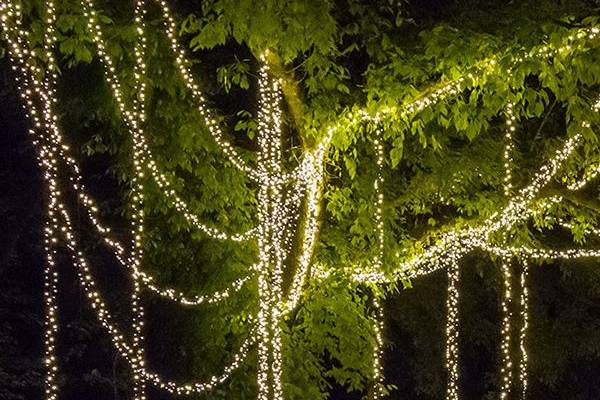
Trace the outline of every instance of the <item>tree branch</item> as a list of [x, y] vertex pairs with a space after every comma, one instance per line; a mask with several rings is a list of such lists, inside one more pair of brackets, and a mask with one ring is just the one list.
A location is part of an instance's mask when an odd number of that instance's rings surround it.
[[540, 192], [540, 195], [545, 196], [561, 196], [566, 199], [577, 205], [584, 207], [592, 211], [600, 214], [600, 201], [597, 199], [586, 195], [585, 191], [580, 190], [576, 191], [572, 191], [557, 183], [552, 183]]
[[534, 136], [532, 143], [530, 147], [530, 151], [532, 151], [533, 146], [535, 142], [539, 139], [539, 135], [540, 135], [543, 128], [548, 121], [551, 114], [558, 101], [556, 98], [548, 110], [537, 130], [535, 135]]
[[306, 140], [306, 137], [302, 134], [304, 130], [305, 102], [302, 92], [293, 72], [286, 69], [281, 60], [274, 52], [269, 51], [265, 53], [266, 60], [270, 67], [272, 75], [281, 81], [281, 87], [283, 95], [288, 107], [289, 112], [296, 128], [300, 133], [301, 140]]

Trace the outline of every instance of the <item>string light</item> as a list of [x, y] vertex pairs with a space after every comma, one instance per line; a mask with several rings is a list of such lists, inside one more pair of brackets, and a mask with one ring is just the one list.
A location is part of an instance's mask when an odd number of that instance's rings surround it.
[[502, 400], [506, 399], [511, 390], [512, 384], [512, 364], [510, 350], [510, 322], [512, 317], [512, 313], [510, 309], [510, 305], [512, 296], [512, 275], [510, 269], [511, 267], [508, 259], [502, 259], [501, 267], [503, 278], [503, 295], [501, 304], [503, 319], [501, 337], [501, 348], [503, 364], [501, 371], [501, 390], [500, 397]]
[[448, 282], [447, 314], [446, 331], [446, 367], [448, 375], [447, 391], [446, 398], [449, 400], [457, 400], [459, 396], [458, 382], [459, 376], [458, 368], [459, 350], [458, 345], [459, 327], [458, 312], [459, 292], [458, 288], [460, 275], [458, 259], [455, 256], [447, 260]]
[[[98, 292], [94, 290], [94, 284], [82, 254], [76, 251], [76, 245], [68, 215], [62, 203], [57, 203], [55, 199], [49, 203], [49, 215], [53, 215], [55, 208], [59, 209], [65, 224], [59, 229], [66, 235], [67, 243], [76, 264], [81, 268], [79, 273], [80, 281], [86, 290], [99, 319], [111, 335], [116, 346], [120, 351], [130, 362], [134, 369], [134, 378], [139, 382], [143, 382], [142, 375], [144, 362], [140, 357], [141, 351], [133, 349], [125, 343], [123, 336], [110, 321], [111, 317], [104, 304], [100, 299]], [[55, 317], [56, 310], [54, 297], [55, 291], [56, 274], [51, 272], [46, 286], [52, 290], [45, 290], [49, 313], [46, 336], [47, 350], [47, 356], [46, 363], [49, 371], [47, 379], [47, 398], [55, 398], [58, 387], [53, 383], [56, 372], [55, 357], [53, 353], [54, 347], [54, 338], [53, 334], [57, 328]], [[47, 171], [44, 176], [49, 183], [51, 200], [61, 194], [57, 189], [55, 177], [58, 170], [55, 158], [57, 146], [49, 147], [42, 145], [40, 152], [40, 160]], [[50, 114], [51, 105], [48, 94], [53, 92], [48, 83], [44, 84], [43, 90], [39, 86], [39, 82], [33, 78], [36, 88], [35, 93], [39, 93], [44, 99], [44, 123], [40, 121], [35, 107], [30, 99], [26, 99], [30, 112], [34, 117], [34, 125], [39, 128], [43, 125], [51, 132], [55, 127], [48, 121], [56, 121]], [[143, 384], [137, 384], [136, 397], [144, 399]], [[58, 217], [52, 219], [55, 224], [55, 229], [44, 229], [47, 234], [58, 230]], [[4, 16], [5, 8], [2, 4], [2, 20], [5, 24], [8, 17]], [[55, 251], [48, 247], [47, 256], [51, 258]], [[20, 91], [27, 96], [34, 92], [30, 89]], [[21, 76], [27, 77], [27, 68], [23, 67]], [[46, 242], [54, 243], [58, 240], [54, 237]], [[141, 331], [138, 327], [137, 332], [139, 344]], [[19, 32], [18, 39], [25, 36], [23, 32]], [[22, 58], [18, 58], [17, 62], [23, 62]], [[53, 267], [53, 261], [48, 266]], [[52, 34], [46, 36], [53, 38]], [[20, 50], [15, 45], [15, 50]], [[52, 78], [57, 78], [53, 73]], [[51, 140], [55, 138], [50, 135]]]
[[[58, 329], [56, 296], [57, 290], [58, 272], [56, 268], [56, 244], [58, 240], [57, 235], [59, 228], [57, 211], [58, 201], [55, 195], [57, 188], [55, 176], [53, 172], [53, 165], [44, 158], [45, 146], [43, 142], [38, 141], [35, 137], [36, 130], [41, 129], [44, 124], [35, 108], [31, 94], [41, 89], [41, 81], [25, 79], [27, 75], [23, 73], [23, 79], [17, 78], [17, 86], [25, 103], [24, 107], [26, 115], [33, 123], [33, 128], [28, 131], [34, 136], [34, 145], [37, 150], [36, 158], [39, 166], [44, 171], [43, 175], [47, 185], [47, 214], [44, 221], [43, 240], [46, 259], [44, 269], [44, 287], [43, 294], [45, 306], [44, 331], [44, 359], [45, 371], [44, 382], [46, 399], [55, 400], [58, 396], [58, 383], [56, 379], [58, 371], [56, 355], [56, 340]], [[14, 69], [20, 68], [22, 72], [26, 72], [31, 66], [24, 64], [23, 59], [27, 57], [29, 52], [21, 38], [27, 35], [18, 35], [16, 42], [11, 39], [7, 30], [3, 28], [3, 36], [9, 46], [9, 56], [14, 64]], [[55, 5], [49, 0], [45, 17], [47, 25], [43, 43], [44, 55], [51, 61], [53, 56], [49, 50], [56, 39], [49, 27], [55, 23]], [[20, 23], [22, 16], [21, 9], [18, 4], [6, 3], [0, 3], [0, 17], [3, 27], [7, 25], [9, 19], [15, 19], [16, 30], [20, 30]], [[56, 74], [51, 74], [43, 84], [44, 88], [53, 85], [56, 78]]]
[[[600, 28], [596, 26], [572, 29], [569, 34], [563, 39], [562, 44], [556, 47], [549, 43], [540, 45], [518, 55], [512, 55], [507, 62], [508, 66], [504, 70], [498, 54], [484, 59], [476, 63], [461, 76], [444, 84], [436, 89], [426, 94], [410, 100], [398, 107], [392, 106], [381, 109], [378, 114], [381, 118], [398, 113], [398, 108], [401, 118], [413, 117], [418, 113], [439, 102], [462, 92], [469, 81], [473, 87], [479, 82], [486, 83], [491, 76], [501, 76], [509, 73], [520, 64], [533, 59], [538, 60], [550, 59], [555, 56], [563, 54], [568, 51], [583, 51], [587, 48], [581, 44], [587, 40], [591, 41], [599, 37]], [[358, 122], [369, 120], [369, 114], [360, 108], [350, 115], [349, 119]], [[594, 111], [600, 110], [600, 100], [593, 105]]]
[[506, 111], [506, 118], [505, 145], [503, 154], [505, 173], [503, 185], [504, 193], [506, 197], [509, 197], [512, 189], [512, 172], [511, 168], [512, 162], [512, 155], [514, 148], [513, 135], [516, 129], [516, 118], [514, 112], [514, 105], [511, 101], [507, 106]]
[[306, 158], [311, 166], [306, 179], [310, 182], [306, 191], [307, 202], [306, 221], [304, 227], [301, 251], [298, 260], [298, 270], [293, 279], [292, 286], [284, 312], [289, 312], [295, 308], [299, 300], [307, 278], [309, 268], [311, 264], [312, 253], [316, 242], [318, 223], [318, 217], [320, 213], [321, 188], [323, 180], [323, 160], [331, 139], [333, 131], [329, 131], [325, 139], [320, 143], [315, 152], [315, 156], [309, 156]]
[[[500, 398], [503, 400], [508, 396], [512, 386], [512, 364], [510, 350], [510, 324], [512, 317], [512, 313], [510, 307], [512, 296], [512, 276], [510, 268], [510, 260], [504, 257], [501, 261], [501, 267], [503, 286], [503, 293], [501, 303], [502, 316], [501, 345], [501, 349], [502, 365], [500, 373]], [[512, 155], [515, 148], [513, 140], [513, 135], [516, 129], [516, 118], [514, 112], [514, 104], [509, 102], [506, 109], [506, 122], [505, 143], [503, 155], [505, 173], [503, 183], [503, 188], [505, 196], [509, 198], [511, 194], [512, 184], [512, 166], [513, 162]], [[506, 234], [503, 234], [503, 241], [506, 241]]]
[[251, 177], [256, 180], [261, 179], [256, 171], [250, 167], [242, 159], [231, 144], [224, 138], [225, 136], [216, 121], [212, 113], [209, 108], [205, 106], [205, 99], [199, 89], [199, 85], [195, 81], [186, 62], [185, 55], [178, 43], [177, 38], [177, 27], [166, 0], [156, 0], [162, 12], [166, 33], [171, 48], [175, 56], [175, 62], [178, 70], [188, 88], [197, 102], [199, 111], [202, 116], [209, 131], [212, 136], [221, 149], [235, 167], [245, 172]]
[[525, 258], [522, 262], [522, 269], [520, 279], [520, 301], [521, 323], [519, 338], [520, 359], [519, 366], [519, 377], [521, 384], [521, 398], [524, 399], [527, 397], [528, 383], [528, 355], [526, 346], [527, 332], [529, 324], [529, 301], [527, 280], [529, 271], [528, 261]]
[[[373, 143], [376, 155], [377, 174], [373, 184], [373, 188], [375, 193], [375, 209], [374, 216], [376, 229], [377, 245], [377, 252], [373, 264], [376, 271], [381, 271], [383, 264], [385, 237], [384, 238], [383, 207], [384, 198], [383, 189], [383, 179], [384, 149], [382, 141], [383, 134], [379, 120], [379, 116], [375, 115], [374, 121], [377, 126], [374, 131], [373, 138]], [[383, 398], [385, 394], [384, 384], [383, 363], [383, 346], [384, 316], [383, 307], [375, 295], [373, 301], [376, 313], [373, 326], [376, 340], [373, 357], [373, 375], [375, 384], [374, 399], [378, 400]]]
[[373, 395], [373, 399], [379, 400], [385, 397], [384, 377], [383, 368], [383, 351], [384, 339], [383, 335], [384, 329], [383, 322], [384, 324], [384, 314], [382, 305], [375, 294], [373, 297], [373, 303], [376, 313], [373, 327], [375, 335], [375, 345], [373, 355], [373, 363], [372, 367], [373, 371], [373, 378], [375, 385]]

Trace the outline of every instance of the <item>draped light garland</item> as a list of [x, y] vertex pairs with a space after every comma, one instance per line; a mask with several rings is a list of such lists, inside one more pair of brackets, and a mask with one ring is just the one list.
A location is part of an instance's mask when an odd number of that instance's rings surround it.
[[[332, 136], [339, 126], [333, 126], [315, 149], [305, 154], [298, 166], [291, 173], [283, 170], [281, 136], [282, 131], [280, 82], [272, 77], [265, 57], [259, 76], [259, 153], [256, 167], [251, 167], [226, 139], [189, 69], [189, 64], [177, 40], [176, 25], [166, 0], [155, 0], [162, 13], [165, 30], [180, 76], [193, 97], [209, 131], [231, 164], [258, 183], [258, 225], [241, 234], [230, 234], [204, 223], [177, 194], [154, 160], [145, 135], [145, 49], [144, 22], [146, 11], [145, 0], [135, 0], [134, 23], [138, 38], [134, 49], [136, 92], [129, 105], [116, 72], [116, 64], [108, 54], [93, 0], [81, 0], [88, 28], [105, 69], [105, 77], [133, 140], [132, 217], [132, 241], [129, 256], [122, 244], [110, 237], [110, 229], [101, 225], [97, 207], [83, 184], [79, 168], [63, 139], [55, 111], [55, 61], [54, 57], [56, 9], [52, 0], [46, 0], [44, 51], [46, 70], [36, 66], [29, 52], [28, 33], [21, 28], [21, 8], [11, 1], [0, 1], [0, 15], [3, 37], [8, 44], [25, 110], [32, 124], [31, 132], [48, 190], [47, 216], [44, 228], [46, 263], [44, 270], [46, 397], [55, 400], [58, 394], [55, 346], [58, 327], [56, 298], [58, 277], [55, 265], [56, 248], [61, 234], [78, 272], [78, 279], [97, 318], [110, 336], [114, 346], [132, 369], [134, 399], [145, 400], [147, 382], [175, 394], [203, 393], [224, 382], [243, 362], [252, 344], [257, 343], [259, 359], [258, 374], [259, 400], [283, 400], [281, 318], [296, 307], [311, 269], [311, 259], [316, 240], [323, 179], [323, 163]], [[391, 278], [382, 273], [384, 242], [383, 203], [383, 176], [384, 154], [381, 119], [396, 110], [385, 110], [373, 117], [360, 110], [356, 120], [375, 122], [373, 140], [377, 161], [377, 175], [374, 183], [377, 250], [372, 272], [356, 271], [353, 277], [356, 282], [383, 283], [402, 278], [413, 278], [443, 268], [448, 270], [448, 301], [446, 364], [448, 371], [447, 399], [459, 399], [458, 341], [459, 259], [477, 247], [501, 257], [504, 282], [502, 344], [501, 398], [506, 398], [512, 389], [512, 363], [509, 350], [511, 313], [508, 308], [512, 297], [510, 262], [515, 256], [523, 260], [520, 281], [521, 326], [519, 333], [519, 378], [523, 398], [527, 392], [527, 354], [525, 345], [528, 322], [527, 259], [570, 259], [584, 257], [600, 257], [600, 250], [571, 249], [559, 251], [495, 244], [494, 236], [531, 217], [537, 210], [548, 206], [534, 200], [542, 188], [553, 178], [580, 141], [580, 135], [572, 136], [550, 161], [535, 175], [530, 184], [512, 196], [511, 167], [515, 126], [514, 103], [507, 106], [504, 192], [509, 199], [507, 206], [475, 227], [457, 229], [448, 233], [422, 253], [399, 265]], [[144, 358], [143, 315], [140, 294], [143, 287], [161, 296], [185, 305], [214, 304], [226, 299], [248, 282], [255, 272], [258, 278], [260, 308], [254, 321], [256, 326], [221, 374], [206, 381], [183, 384], [166, 380], [146, 367]], [[171, 205], [191, 224], [211, 238], [236, 241], [257, 240], [259, 263], [248, 268], [248, 276], [237, 279], [224, 290], [210, 295], [188, 296], [175, 289], [158, 287], [153, 277], [143, 272], [144, 198], [143, 178], [148, 176], [155, 182]], [[131, 297], [131, 331], [129, 335], [118, 328], [96, 285], [92, 271], [79, 245], [58, 185], [61, 161], [70, 169], [69, 182], [96, 231], [118, 260], [130, 273], [133, 286]], [[440, 101], [461, 92], [467, 82], [475, 82], [476, 76], [497, 73], [499, 62], [493, 58], [483, 61], [471, 72], [404, 106], [401, 113], [411, 116]], [[374, 399], [384, 398], [382, 355], [383, 351], [383, 309], [379, 298], [375, 295], [373, 378], [375, 383]], [[288, 296], [283, 291], [283, 266], [290, 253], [293, 230], [298, 221], [298, 208], [303, 199], [305, 216], [300, 253]], [[600, 31], [594, 27], [583, 29], [568, 37], [563, 47], [541, 46], [513, 60], [513, 64], [535, 57], [549, 58], [572, 48], [577, 41], [595, 39]], [[600, 167], [584, 174], [583, 178], [568, 185], [569, 190], [581, 189], [600, 172]], [[312, 266], [317, 276], [327, 272]], [[553, 198], [550, 203], [560, 203], [563, 198]], [[591, 108], [600, 111], [599, 100]]]

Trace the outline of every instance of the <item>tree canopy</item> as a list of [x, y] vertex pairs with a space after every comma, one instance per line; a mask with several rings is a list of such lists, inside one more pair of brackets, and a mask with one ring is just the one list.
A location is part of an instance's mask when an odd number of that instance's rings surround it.
[[[599, 94], [600, 70], [599, 4], [592, 0], [463, 1], [441, 0], [416, 1], [214, 0], [200, 2], [167, 0], [177, 27], [176, 35], [215, 120], [244, 162], [253, 167], [261, 163], [260, 72], [264, 64], [281, 89], [283, 168], [292, 171], [331, 134], [318, 191], [320, 213], [315, 231], [316, 242], [298, 304], [281, 319], [284, 399], [376, 398], [373, 370], [377, 337], [373, 322], [379, 299], [384, 302], [383, 367], [388, 398], [436, 399], [446, 396], [446, 277], [438, 272], [419, 278], [398, 269], [454, 233], [475, 229], [506, 209], [570, 140], [578, 141], [555, 174], [519, 212], [532, 216], [518, 220], [494, 240], [500, 245], [541, 249], [597, 248], [600, 207], [597, 178], [600, 150], [596, 132], [600, 119], [594, 108]], [[105, 67], [80, 0], [55, 0], [56, 64], [52, 66], [45, 51], [47, 3], [38, 0], [20, 2], [32, 64], [56, 71], [57, 118], [104, 223], [121, 242], [130, 243], [129, 220], [137, 218], [131, 204], [139, 200], [131, 182], [142, 181], [144, 225], [142, 270], [161, 285], [196, 294], [220, 291], [251, 271], [259, 252], [256, 242], [214, 240], [188, 222], [161, 185], [132, 167], [135, 149], [123, 113], [105, 76]], [[180, 74], [163, 23], [160, 1], [147, 1], [145, 64], [146, 140], [157, 166], [170, 187], [207, 226], [243, 233], [256, 225], [261, 205], [256, 183], [225, 156]], [[530, 326], [528, 335], [530, 398], [596, 398], [600, 387], [583, 378], [599, 372], [600, 276], [596, 258], [547, 261], [542, 256], [530, 261]], [[219, 374], [250, 335], [260, 306], [257, 280], [252, 279], [220, 304], [185, 308], [149, 294], [142, 297], [146, 313], [147, 364], [176, 381], [196, 380]], [[497, 398], [501, 390], [503, 298], [507, 270], [516, 289], [525, 257], [515, 257], [503, 271], [501, 255], [475, 249], [461, 256], [459, 360], [460, 390], [464, 398]], [[97, 349], [58, 355], [59, 384], [70, 397], [91, 396], [95, 389], [120, 396], [131, 391], [125, 366], [115, 362], [108, 338]], [[138, 39], [133, 2], [97, 0], [95, 14], [127, 102], [139, 101], [135, 46]], [[81, 211], [71, 217], [100, 289], [116, 320], [129, 318], [127, 276], [110, 255]], [[212, 399], [255, 399], [258, 353], [253, 351], [226, 382], [202, 396]], [[289, 291], [301, 257], [303, 236], [295, 233], [284, 265], [283, 286]], [[511, 305], [511, 354], [518, 354], [519, 311], [517, 299]], [[100, 360], [88, 388], [73, 377], [87, 369], [81, 358]], [[374, 182], [382, 182], [383, 258], [379, 260], [378, 191]], [[18, 94], [7, 55], [2, 62], [9, 99]], [[81, 313], [59, 297], [59, 320], [76, 320]], [[356, 282], [358, 273], [384, 275], [387, 282]], [[70, 295], [78, 291], [72, 270], [61, 285]], [[58, 332], [59, 349], [73, 348], [74, 339]], [[507, 120], [515, 125], [507, 162]], [[70, 208], [83, 211], [74, 195], [65, 200]], [[68, 192], [69, 179], [59, 176], [60, 190]], [[151, 388], [148, 398], [164, 398], [165, 393]], [[63, 253], [59, 270], [71, 268]], [[296, 223], [299, 230], [309, 223], [304, 215]], [[381, 143], [382, 165], [378, 165], [377, 143]], [[296, 206], [309, 207], [304, 196]], [[3, 24], [3, 35], [15, 35]]]

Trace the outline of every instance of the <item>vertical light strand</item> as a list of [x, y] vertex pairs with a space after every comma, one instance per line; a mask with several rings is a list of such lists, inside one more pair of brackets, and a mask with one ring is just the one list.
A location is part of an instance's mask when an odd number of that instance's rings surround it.
[[[259, 345], [259, 361], [257, 381], [258, 387], [258, 400], [269, 400], [271, 395], [270, 356], [272, 352], [272, 343], [270, 329], [270, 318], [272, 303], [270, 272], [269, 242], [267, 237], [269, 233], [269, 226], [264, 222], [268, 220], [269, 189], [268, 184], [264, 179], [260, 183], [258, 195], [259, 227], [259, 234], [258, 239], [260, 264], [259, 281], [259, 304], [258, 323]], [[267, 154], [268, 138], [266, 137], [268, 128], [268, 112], [265, 116], [266, 100], [263, 95], [266, 78], [266, 72], [263, 67], [259, 73], [259, 90], [258, 139], [259, 143], [258, 168], [267, 168]], [[260, 170], [262, 176], [267, 175]]]
[[[141, 270], [141, 264], [143, 256], [144, 208], [143, 176], [144, 154], [143, 148], [138, 145], [140, 141], [133, 137], [133, 165], [134, 169], [131, 184], [134, 204], [132, 208], [132, 242], [130, 262], [133, 266], [132, 315], [132, 322], [133, 338], [132, 345], [136, 353], [136, 363], [133, 373], [133, 394], [135, 400], [146, 400], [146, 384], [143, 372], [145, 364], [145, 355], [143, 339], [144, 309], [140, 301], [141, 277], [137, 271]], [[134, 26], [137, 32], [134, 53], [135, 59], [134, 74], [137, 84], [138, 96], [133, 95], [134, 113], [137, 113], [137, 120], [140, 125], [137, 130], [133, 130], [133, 135], [141, 135], [141, 126], [145, 121], [145, 82], [142, 78], [145, 74], [145, 66], [144, 57], [146, 45], [143, 26], [146, 12], [145, 0], [136, 0], [134, 11]]]
[[288, 299], [287, 305], [284, 312], [289, 312], [296, 307], [307, 279], [311, 262], [311, 257], [316, 243], [318, 226], [319, 224], [318, 217], [321, 211], [320, 202], [322, 194], [322, 189], [324, 169], [324, 160], [333, 132], [330, 130], [327, 135], [316, 148], [314, 154], [310, 154], [305, 158], [306, 166], [306, 173], [301, 175], [298, 179], [302, 179], [308, 181], [306, 192], [305, 224], [302, 234], [302, 241], [300, 253], [298, 257], [298, 270], [294, 277]]
[[[47, 371], [45, 381], [47, 399], [55, 400], [58, 396], [58, 385], [56, 381], [58, 369], [56, 361], [56, 340], [58, 329], [57, 316], [58, 272], [55, 267], [55, 250], [46, 248], [48, 268], [44, 270], [44, 282], [47, 307], [45, 325], [46, 332], [50, 333], [47, 337], [45, 343], [46, 348], [45, 355]], [[48, 65], [54, 65], [54, 58], [52, 50], [56, 39], [54, 28], [56, 21], [56, 13], [55, 6], [52, 0], [47, 0], [45, 4], [45, 24], [44, 51]], [[46, 171], [49, 175], [48, 184], [48, 218], [56, 218], [57, 200], [55, 193], [58, 189], [56, 181], [56, 172]], [[49, 96], [55, 85], [56, 74], [48, 70], [44, 76], [44, 85]], [[57, 230], [58, 225], [54, 225], [49, 232], [50, 241], [58, 239], [52, 237]], [[44, 118], [48, 121], [51, 117], [49, 107], [44, 107]], [[47, 237], [46, 231], [44, 237], [45, 247], [49, 245], [46, 243]]]
[[134, 22], [137, 35], [137, 41], [134, 49], [135, 61], [134, 75], [138, 84], [137, 88], [139, 97], [133, 101], [135, 108], [131, 111], [126, 109], [121, 85], [117, 78], [115, 64], [108, 54], [104, 45], [102, 32], [93, 0], [80, 0], [87, 22], [87, 28], [97, 46], [98, 53], [105, 67], [105, 75], [111, 87], [119, 109], [122, 113], [133, 140], [133, 163], [134, 171], [131, 182], [132, 194], [132, 249], [128, 260], [133, 270], [133, 288], [131, 296], [132, 304], [132, 327], [133, 335], [132, 348], [135, 354], [132, 360], [132, 370], [134, 385], [133, 389], [134, 399], [139, 400], [145, 400], [145, 392], [143, 336], [142, 328], [144, 311], [139, 299], [140, 285], [141, 276], [140, 271], [143, 252], [142, 244], [143, 230], [143, 190], [142, 183], [145, 149], [143, 139], [142, 125], [144, 120], [145, 83], [141, 79], [145, 71], [145, 66], [143, 58], [145, 43], [143, 32], [143, 21], [145, 9], [143, 0], [136, 0]]
[[[384, 153], [382, 138], [383, 135], [378, 116], [373, 119], [377, 125], [374, 132], [373, 138], [373, 142], [376, 155], [377, 170], [377, 174], [373, 184], [376, 199], [375, 204], [375, 220], [377, 239], [377, 250], [374, 263], [377, 272], [381, 272], [383, 263], [384, 249], [384, 242], [383, 203], [384, 199], [383, 188], [383, 175]], [[383, 350], [384, 314], [382, 306], [375, 293], [373, 301], [375, 308], [374, 329], [376, 342], [373, 354], [373, 377], [375, 386], [373, 399], [380, 400], [385, 396], [383, 365]]]
[[373, 304], [375, 308], [375, 318], [373, 326], [375, 337], [375, 345], [373, 353], [373, 375], [374, 385], [373, 400], [379, 400], [385, 397], [384, 377], [383, 368], [384, 322], [384, 314], [382, 304], [375, 293], [373, 296]]
[[447, 380], [447, 400], [459, 400], [458, 378], [459, 380], [458, 366], [459, 350], [458, 346], [459, 328], [458, 308], [459, 300], [459, 283], [460, 273], [458, 260], [452, 254], [447, 266], [448, 280], [447, 314], [446, 331], [446, 358]]
[[526, 346], [527, 332], [529, 325], [529, 294], [528, 283], [529, 265], [527, 259], [523, 259], [520, 280], [520, 301], [521, 323], [519, 338], [519, 345], [521, 358], [519, 364], [519, 377], [521, 384], [521, 398], [524, 399], [527, 397], [528, 383], [528, 355]]
[[[20, 70], [21, 74], [16, 74], [17, 86], [25, 103], [23, 107], [28, 118], [32, 122], [33, 128], [28, 130], [33, 137], [33, 143], [36, 150], [36, 160], [42, 171], [47, 185], [46, 215], [44, 219], [43, 240], [45, 255], [43, 296], [44, 300], [44, 394], [47, 399], [54, 400], [58, 397], [59, 388], [56, 379], [58, 371], [56, 355], [56, 339], [58, 331], [57, 309], [58, 279], [58, 272], [56, 268], [56, 251], [55, 246], [58, 241], [59, 223], [57, 212], [57, 199], [56, 194], [58, 190], [54, 170], [54, 164], [44, 157], [47, 150], [45, 143], [37, 141], [36, 130], [42, 130], [46, 127], [46, 123], [40, 119], [40, 113], [44, 119], [48, 116], [47, 110], [37, 110], [31, 94], [43, 91], [42, 84], [45, 88], [56, 78], [56, 74], [43, 74], [41, 69], [27, 63], [30, 53], [26, 40], [27, 32], [21, 29], [21, 20], [22, 16], [20, 4], [4, 3], [0, 4], [0, 12], [3, 28], [3, 35], [8, 43], [9, 56], [14, 63], [13, 70]], [[55, 39], [52, 29], [55, 19], [55, 9], [52, 1], [46, 3], [44, 53], [51, 63], [52, 54], [50, 50]], [[16, 40], [12, 39], [9, 34], [8, 23], [9, 19], [15, 19], [15, 25], [13, 31], [16, 35]], [[43, 84], [33, 74], [37, 73], [44, 78]]]
[[510, 351], [510, 347], [511, 335], [510, 337], [512, 313], [511, 309], [512, 287], [512, 277], [510, 261], [507, 257], [503, 257], [501, 263], [501, 270], [503, 278], [503, 295], [501, 304], [502, 314], [503, 315], [501, 337], [501, 350], [502, 364], [500, 377], [501, 381], [500, 385], [501, 387], [500, 398], [503, 400], [507, 398], [511, 391], [512, 385], [512, 363]]
[[[502, 364], [500, 378], [501, 385], [500, 398], [505, 399], [510, 392], [512, 385], [512, 363], [510, 351], [510, 342], [511, 338], [510, 327], [510, 323], [512, 315], [509, 309], [512, 295], [510, 265], [509, 260], [503, 256], [501, 265], [503, 286], [503, 296], [501, 304], [502, 310], [501, 350]], [[511, 194], [514, 144], [514, 134], [516, 130], [516, 119], [514, 111], [514, 103], [508, 102], [506, 109], [506, 113], [505, 144], [503, 153], [504, 167], [504, 172], [503, 189], [505, 197], [510, 198]], [[506, 242], [506, 232], [503, 233], [504, 242]]]
[[281, 129], [278, 82], [270, 77], [266, 58], [262, 56], [263, 65], [259, 73], [259, 92], [258, 139], [259, 143], [258, 166], [260, 181], [258, 197], [259, 205], [259, 256], [261, 269], [259, 279], [259, 366], [258, 381], [259, 391], [258, 400], [282, 399], [281, 329], [280, 324], [282, 308], [282, 277], [284, 257], [283, 248], [283, 228], [281, 224], [285, 219], [282, 200], [281, 161]]
[[273, 197], [271, 221], [271, 247], [273, 251], [274, 272], [272, 285], [274, 298], [271, 320], [273, 350], [272, 363], [273, 387], [273, 396], [275, 400], [283, 399], [282, 378], [282, 341], [281, 318], [283, 303], [282, 288], [283, 266], [286, 256], [284, 252], [283, 235], [285, 228], [283, 224], [287, 213], [284, 209], [283, 193], [282, 170], [281, 113], [279, 92], [279, 82], [272, 78], [267, 81], [269, 90], [267, 92], [272, 125], [269, 142], [271, 150], [270, 157], [274, 176], [272, 185]]
[[512, 181], [513, 153], [515, 148], [513, 135], [516, 130], [516, 118], [514, 112], [514, 103], [508, 102], [506, 110], [506, 118], [505, 143], [503, 152], [504, 168], [505, 173], [503, 181], [503, 190], [504, 194], [507, 198], [510, 197], [512, 189]]

